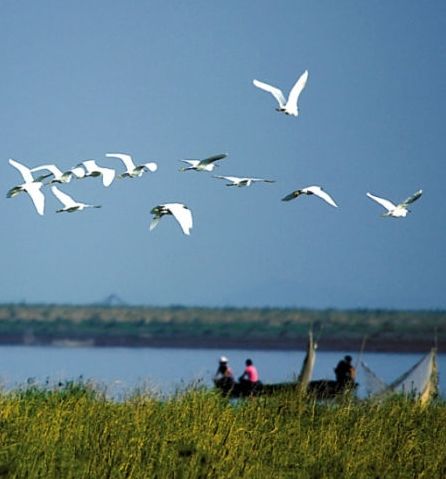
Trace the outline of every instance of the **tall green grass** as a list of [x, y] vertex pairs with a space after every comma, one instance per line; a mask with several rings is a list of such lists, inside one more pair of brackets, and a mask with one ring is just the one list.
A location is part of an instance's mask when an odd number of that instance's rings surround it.
[[0, 478], [81, 478], [259, 478], [383, 478], [446, 478], [446, 405], [442, 400], [422, 408], [411, 400], [398, 397], [381, 402], [358, 401], [348, 396], [336, 402], [321, 404], [311, 398], [292, 393], [250, 399], [233, 403], [206, 389], [191, 389], [164, 400], [144, 393], [136, 394], [122, 402], [113, 402], [81, 384], [70, 383], [54, 391], [34, 388], [0, 394]]

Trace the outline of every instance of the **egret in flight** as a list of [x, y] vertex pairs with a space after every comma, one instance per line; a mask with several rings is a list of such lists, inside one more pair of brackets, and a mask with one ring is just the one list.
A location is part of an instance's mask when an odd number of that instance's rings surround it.
[[388, 200], [374, 195], [370, 193], [366, 193], [367, 196], [378, 203], [382, 206], [387, 210], [382, 216], [395, 217], [405, 217], [411, 211], [406, 207], [421, 197], [423, 191], [420, 189], [412, 195], [402, 202], [397, 205]]
[[44, 212], [45, 198], [41, 190], [43, 183], [34, 179], [30, 169], [24, 165], [12, 159], [9, 159], [9, 163], [19, 171], [23, 178], [24, 182], [11, 188], [6, 194], [7, 198], [11, 198], [22, 192], [26, 192], [32, 200], [38, 214], [43, 216]]
[[57, 213], [62, 212], [67, 212], [71, 213], [77, 211], [81, 211], [86, 208], [100, 208], [100, 205], [92, 205], [79, 202], [75, 201], [72, 197], [58, 189], [56, 186], [51, 186], [51, 190], [54, 194], [64, 206], [63, 208], [56, 210]]
[[227, 154], [218, 154], [202, 160], [191, 159], [179, 160], [187, 164], [190, 166], [180, 168], [180, 171], [194, 170], [197, 171], [212, 171], [217, 166], [216, 161], [221, 160], [227, 157]]
[[270, 93], [278, 102], [279, 106], [276, 110], [292, 116], [298, 116], [299, 112], [298, 107], [298, 100], [300, 95], [306, 84], [308, 77], [308, 71], [306, 70], [299, 78], [290, 91], [288, 99], [285, 99], [283, 92], [278, 88], [257, 80], [253, 80], [253, 84], [258, 88]]
[[126, 154], [122, 153], [108, 153], [104, 156], [111, 158], [116, 158], [122, 161], [126, 169], [126, 171], [118, 176], [120, 178], [130, 177], [132, 178], [137, 177], [141, 177], [145, 171], [154, 172], [157, 170], [158, 166], [156, 162], [150, 162], [139, 165], [136, 165], [132, 159], [131, 155]]
[[151, 209], [151, 213], [153, 216], [152, 220], [148, 229], [153, 230], [157, 226], [161, 218], [166, 215], [172, 215], [176, 219], [185, 235], [190, 235], [190, 230], [193, 225], [192, 214], [189, 208], [183, 204], [179, 203], [169, 203], [158, 205]]
[[76, 166], [85, 168], [85, 177], [95, 177], [102, 176], [103, 186], [108, 187], [112, 183], [115, 177], [115, 170], [110, 168], [102, 167], [96, 164], [95, 160], [86, 160]]
[[219, 179], [223, 179], [228, 181], [231, 183], [227, 183], [226, 186], [233, 186], [242, 187], [249, 186], [254, 183], [258, 182], [273, 183], [276, 181], [274, 180], [265, 179], [257, 178], [245, 177], [225, 176], [221, 176], [215, 175], [214, 177]]
[[319, 197], [325, 201], [329, 204], [335, 207], [339, 207], [334, 200], [329, 194], [324, 191], [322, 187], [318, 186], [309, 186], [304, 188], [296, 190], [282, 198], [282, 201], [289, 201], [294, 199], [303, 194], [308, 195], [315, 195]]

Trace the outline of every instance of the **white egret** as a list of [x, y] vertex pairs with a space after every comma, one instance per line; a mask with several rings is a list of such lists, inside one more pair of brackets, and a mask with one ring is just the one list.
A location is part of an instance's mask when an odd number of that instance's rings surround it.
[[280, 106], [276, 110], [292, 116], [298, 116], [299, 112], [297, 104], [300, 95], [306, 84], [308, 77], [308, 71], [306, 70], [299, 78], [290, 91], [287, 101], [282, 91], [275, 87], [257, 80], [253, 80], [253, 83], [256, 87], [272, 94]]
[[221, 160], [227, 157], [227, 154], [218, 154], [202, 160], [189, 159], [179, 160], [186, 163], [190, 166], [180, 168], [180, 171], [194, 170], [199, 171], [212, 171], [217, 166], [216, 161]]
[[381, 216], [398, 217], [405, 217], [411, 211], [406, 207], [421, 197], [423, 191], [420, 189], [412, 195], [402, 202], [396, 205], [387, 199], [381, 198], [370, 193], [366, 193], [367, 196], [384, 207], [387, 211]]
[[64, 206], [63, 208], [56, 210], [57, 213], [62, 212], [69, 212], [69, 213], [77, 211], [81, 211], [86, 208], [100, 208], [100, 205], [92, 205], [79, 202], [75, 201], [72, 197], [58, 189], [56, 186], [51, 186], [51, 190], [54, 194]]
[[247, 177], [224, 176], [222, 176], [214, 175], [214, 178], [223, 179], [228, 181], [231, 183], [227, 183], [226, 186], [235, 186], [240, 187], [249, 186], [254, 183], [257, 182], [273, 183], [276, 181], [275, 180]]
[[131, 155], [126, 154], [122, 153], [108, 153], [104, 156], [111, 158], [116, 158], [121, 160], [126, 168], [125, 172], [118, 176], [119, 178], [130, 177], [141, 177], [145, 171], [154, 172], [157, 170], [158, 166], [156, 162], [150, 162], [139, 165], [136, 165], [132, 159]]
[[113, 182], [116, 173], [114, 169], [103, 167], [96, 164], [95, 160], [86, 160], [76, 166], [76, 168], [83, 167], [85, 168], [85, 177], [95, 177], [102, 176], [103, 186], [107, 187]]
[[169, 203], [158, 205], [151, 209], [151, 213], [153, 216], [152, 220], [148, 229], [153, 230], [157, 226], [162, 216], [167, 215], [172, 215], [176, 219], [185, 235], [190, 235], [190, 230], [193, 225], [192, 214], [189, 208], [183, 204], [179, 203]]
[[309, 195], [315, 195], [319, 197], [325, 201], [329, 204], [335, 207], [339, 207], [338, 206], [330, 195], [324, 191], [322, 187], [318, 186], [309, 186], [304, 188], [296, 190], [282, 198], [282, 201], [289, 201], [296, 198], [302, 194]]
[[7, 198], [11, 198], [22, 192], [28, 193], [39, 215], [43, 215], [44, 211], [45, 199], [44, 194], [40, 191], [43, 185], [43, 183], [34, 179], [30, 169], [24, 165], [12, 159], [9, 159], [9, 163], [19, 171], [22, 175], [24, 182], [11, 188], [6, 194]]

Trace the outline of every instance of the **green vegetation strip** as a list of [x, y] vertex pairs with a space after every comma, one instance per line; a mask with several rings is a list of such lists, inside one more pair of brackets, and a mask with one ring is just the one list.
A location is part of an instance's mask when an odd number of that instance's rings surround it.
[[269, 309], [199, 308], [172, 307], [168, 308], [144, 307], [78, 306], [48, 305], [13, 305], [0, 305], [0, 336], [5, 338], [14, 336], [18, 338], [25, 336], [30, 343], [33, 337], [46, 337], [50, 339], [69, 338], [83, 339], [94, 338], [114, 338], [125, 337], [162, 339], [167, 338], [191, 338], [202, 339], [217, 338], [263, 340], [291, 340], [306, 337], [311, 326], [316, 335], [323, 339], [359, 340], [365, 336], [371, 339], [413, 340], [446, 341], [446, 312], [441, 311], [341, 310]]
[[446, 451], [443, 440], [446, 435], [446, 404], [441, 400], [423, 408], [407, 398], [396, 397], [383, 402], [358, 401], [348, 396], [335, 403], [319, 404], [311, 398], [292, 393], [231, 403], [212, 391], [201, 389], [192, 389], [163, 400], [147, 393], [136, 393], [123, 402], [112, 402], [81, 384], [69, 383], [53, 391], [33, 388], [0, 395], [0, 477], [17, 478], [177, 478], [344, 478], [446, 478]]

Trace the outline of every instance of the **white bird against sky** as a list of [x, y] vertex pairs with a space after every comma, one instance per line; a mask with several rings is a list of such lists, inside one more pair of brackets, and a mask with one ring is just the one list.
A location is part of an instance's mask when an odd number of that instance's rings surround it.
[[190, 235], [190, 231], [193, 225], [192, 213], [188, 207], [183, 204], [179, 203], [167, 203], [158, 205], [151, 209], [151, 213], [153, 216], [152, 220], [149, 226], [150, 231], [154, 229], [158, 224], [161, 218], [166, 215], [172, 215], [176, 219], [185, 235]]
[[116, 174], [115, 170], [110, 168], [102, 167], [96, 164], [95, 160], [86, 160], [76, 166], [85, 168], [85, 177], [95, 177], [102, 176], [103, 185], [106, 187], [110, 186], [114, 179]]
[[292, 116], [298, 116], [299, 112], [298, 107], [298, 100], [300, 95], [306, 84], [308, 77], [308, 72], [307, 70], [301, 75], [292, 88], [287, 99], [285, 97], [282, 91], [278, 88], [257, 80], [253, 80], [253, 84], [258, 88], [270, 93], [278, 102], [279, 106], [276, 110]]
[[44, 213], [45, 199], [44, 194], [40, 191], [43, 185], [43, 183], [34, 179], [30, 169], [24, 165], [12, 159], [9, 159], [9, 163], [19, 171], [23, 177], [24, 183], [12, 187], [6, 194], [7, 198], [11, 198], [22, 192], [28, 193], [39, 215], [43, 215]]
[[126, 154], [122, 153], [107, 153], [105, 156], [109, 158], [116, 158], [122, 161], [125, 167], [126, 167], [126, 171], [118, 176], [119, 178], [132, 177], [141, 177], [145, 171], [154, 172], [157, 170], [158, 166], [156, 162], [150, 162], [139, 165], [136, 165], [132, 159], [131, 155]]
[[62, 212], [67, 212], [71, 213], [77, 211], [81, 211], [86, 208], [101, 208], [101, 205], [92, 205], [76, 201], [72, 197], [58, 189], [56, 186], [51, 186], [51, 191], [59, 200], [64, 206], [63, 208], [56, 210], [57, 213]]
[[197, 171], [212, 171], [217, 166], [218, 166], [215, 162], [223, 159], [227, 157], [227, 154], [218, 154], [202, 160], [191, 159], [179, 160], [186, 163], [190, 166], [180, 168], [180, 171], [194, 170]]
[[42, 175], [37, 178], [37, 181], [41, 181], [52, 176], [54, 177], [48, 183], [69, 183], [74, 176], [78, 178], [82, 178], [85, 176], [85, 172], [84, 168], [80, 167], [75, 167], [69, 170], [63, 171], [55, 164], [44, 164], [31, 169], [31, 172], [36, 172], [40, 171], [45, 170], [49, 171], [49, 173]]
[[406, 217], [409, 212], [408, 205], [412, 203], [421, 197], [423, 191], [420, 189], [412, 195], [402, 202], [396, 205], [390, 201], [386, 199], [376, 196], [370, 193], [366, 193], [367, 196], [382, 206], [387, 210], [382, 216], [397, 217]]
[[322, 187], [318, 186], [309, 186], [304, 188], [296, 190], [282, 198], [282, 201], [289, 201], [294, 199], [298, 197], [303, 194], [308, 195], [313, 195], [317, 196], [325, 201], [329, 204], [335, 207], [339, 207], [334, 200], [329, 194], [324, 191]]
[[272, 183], [276, 182], [273, 180], [258, 178], [246, 177], [224, 176], [214, 175], [214, 178], [223, 179], [228, 181], [231, 183], [227, 183], [226, 186], [233, 186], [242, 187], [249, 186], [254, 183], [259, 182]]

